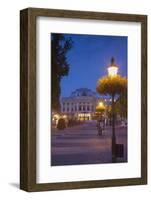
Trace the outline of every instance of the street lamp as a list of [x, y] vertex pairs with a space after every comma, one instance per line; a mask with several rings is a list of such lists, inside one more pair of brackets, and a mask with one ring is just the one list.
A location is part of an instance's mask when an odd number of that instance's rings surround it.
[[113, 77], [117, 76], [118, 71], [118, 67], [115, 63], [115, 61], [113, 57], [111, 59], [111, 63], [108, 67], [107, 69], [108, 71], [108, 76]]
[[105, 107], [102, 101], [100, 103], [99, 101], [98, 107], [101, 109], [105, 109]]
[[96, 107], [96, 111], [100, 113], [101, 119], [102, 117], [102, 113], [105, 109], [105, 106], [103, 102], [101, 100]]
[[103, 77], [98, 80], [96, 88], [97, 92], [102, 95], [110, 95], [111, 99], [111, 108], [112, 126], [112, 144], [111, 148], [112, 154], [112, 161], [113, 163], [116, 162], [116, 149], [117, 145], [116, 144], [115, 127], [115, 107], [116, 95], [120, 96], [122, 94], [127, 90], [127, 78], [122, 77], [119, 75], [118, 74], [118, 67], [115, 63], [115, 61], [113, 57], [111, 60], [111, 64], [107, 67], [108, 73], [108, 75]]
[[[115, 96], [113, 94], [112, 96], [112, 100], [111, 98], [112, 106], [112, 162], [116, 162], [116, 143], [115, 128], [115, 107], [114, 103], [115, 105], [115, 99], [114, 101]], [[108, 67], [107, 70], [108, 68], [108, 76], [112, 78], [114, 77], [114, 79], [117, 75], [118, 71], [118, 67], [115, 63], [115, 61], [113, 57], [111, 59], [111, 63]]]
[[101, 112], [105, 110], [105, 106], [103, 102], [101, 100], [96, 107], [96, 111]]

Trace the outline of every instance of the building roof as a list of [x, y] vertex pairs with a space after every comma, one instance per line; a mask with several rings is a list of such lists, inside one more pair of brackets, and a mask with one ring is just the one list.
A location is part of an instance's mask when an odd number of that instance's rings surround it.
[[77, 89], [71, 93], [70, 97], [97, 97], [97, 94], [91, 90], [87, 88], [81, 88]]

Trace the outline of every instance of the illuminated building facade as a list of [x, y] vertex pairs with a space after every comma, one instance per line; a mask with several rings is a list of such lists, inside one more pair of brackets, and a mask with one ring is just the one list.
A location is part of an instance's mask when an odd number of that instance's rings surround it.
[[96, 107], [100, 101], [100, 100], [104, 102], [107, 100], [98, 98], [96, 93], [87, 88], [79, 88], [81, 89], [76, 89], [74, 92], [73, 91], [69, 97], [63, 97], [61, 100], [61, 113], [65, 114], [69, 117], [74, 118], [78, 120], [92, 120], [95, 114], [96, 108]]

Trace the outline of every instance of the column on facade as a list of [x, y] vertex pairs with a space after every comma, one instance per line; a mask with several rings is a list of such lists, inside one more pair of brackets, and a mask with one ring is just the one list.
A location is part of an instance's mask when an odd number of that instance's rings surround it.
[[69, 104], [69, 111], [71, 114], [71, 106], [72, 106], [70, 101]]
[[82, 102], [81, 111], [83, 111], [84, 104]]
[[75, 112], [75, 104], [76, 103], [72, 102], [72, 112]]
[[86, 104], [85, 108], [86, 112], [88, 111], [87, 107], [88, 105], [87, 101]]
[[77, 112], [76, 103], [75, 101], [74, 103], [74, 112], [76, 113]]
[[91, 111], [94, 112], [94, 107], [92, 103], [91, 107]]
[[77, 101], [76, 106], [77, 113], [79, 110], [79, 103]]
[[83, 111], [85, 111], [85, 102], [83, 102]]
[[91, 110], [92, 106], [90, 102], [89, 104], [89, 110], [91, 113], [92, 109]]
[[70, 107], [69, 102], [67, 102], [67, 112], [69, 112], [70, 108], [69, 109], [69, 105]]
[[65, 112], [67, 112], [67, 103], [65, 101], [64, 108]]

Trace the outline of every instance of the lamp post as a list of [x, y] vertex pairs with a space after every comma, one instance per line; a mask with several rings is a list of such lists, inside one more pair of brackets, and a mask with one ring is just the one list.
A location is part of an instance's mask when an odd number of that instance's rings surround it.
[[[115, 163], [116, 161], [116, 143], [115, 128], [115, 93], [112, 93], [111, 98], [112, 102], [111, 100], [112, 104], [112, 148], [111, 146], [112, 150], [112, 162]], [[112, 78], [117, 76], [118, 71], [118, 67], [115, 63], [115, 61], [113, 57], [111, 60], [111, 64], [109, 65], [107, 69], [108, 71], [108, 76]]]
[[111, 64], [107, 67], [108, 73], [108, 75], [103, 77], [98, 80], [96, 88], [97, 92], [102, 95], [110, 95], [111, 97], [111, 109], [112, 127], [112, 144], [111, 148], [112, 154], [112, 161], [113, 163], [116, 162], [116, 153], [119, 152], [119, 144], [116, 152], [116, 148], [117, 146], [116, 144], [115, 127], [115, 96], [118, 95], [118, 98], [127, 91], [127, 78], [121, 77], [118, 73], [118, 67], [115, 63], [114, 58], [111, 59]]

